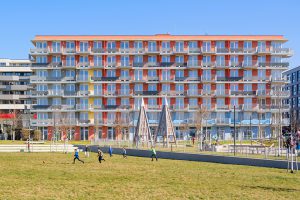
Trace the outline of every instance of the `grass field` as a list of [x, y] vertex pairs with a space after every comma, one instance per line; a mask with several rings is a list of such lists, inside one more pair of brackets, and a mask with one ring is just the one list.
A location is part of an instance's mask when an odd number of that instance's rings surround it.
[[159, 159], [159, 162], [151, 162], [149, 158], [141, 158], [131, 157], [124, 159], [117, 155], [110, 158], [105, 154], [106, 162], [98, 164], [96, 154], [92, 153], [90, 158], [84, 158], [83, 153], [80, 153], [81, 158], [85, 160], [85, 164], [78, 163], [72, 164], [73, 155], [69, 154], [49, 153], [0, 153], [0, 169], [1, 173], [0, 186], [0, 199], [120, 199], [299, 199], [300, 193], [300, 174], [289, 174], [285, 170], [229, 165], [195, 162], [167, 160]]

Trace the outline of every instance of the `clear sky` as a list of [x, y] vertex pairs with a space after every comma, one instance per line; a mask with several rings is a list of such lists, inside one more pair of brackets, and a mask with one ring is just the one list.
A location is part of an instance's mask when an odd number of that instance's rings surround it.
[[28, 54], [29, 50], [32, 46], [30, 41], [35, 35], [40, 34], [48, 35], [51, 34], [61, 35], [70, 34], [75, 35], [82, 34], [86, 35], [117, 34], [155, 34], [159, 33], [182, 34], [207, 34], [218, 35], [231, 34], [235, 35], [239, 34], [250, 35], [262, 34], [267, 35], [284, 35], [289, 41], [286, 45], [294, 50], [294, 56], [290, 59], [291, 67], [300, 66], [300, 0], [181, 0], [105, 0], [42, 0], [2, 0], [0, 3], [1, 12], [0, 13], [0, 58], [28, 58]]

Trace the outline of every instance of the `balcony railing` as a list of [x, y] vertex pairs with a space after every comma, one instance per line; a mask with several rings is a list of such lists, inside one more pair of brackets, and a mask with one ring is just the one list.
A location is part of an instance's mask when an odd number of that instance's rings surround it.
[[76, 49], [74, 48], [64, 48], [63, 53], [68, 54], [75, 54], [76, 53]]
[[34, 49], [30, 49], [30, 53], [33, 54], [45, 54], [49, 53], [49, 49], [47, 48], [32, 48]]
[[229, 53], [229, 49], [227, 48], [216, 48], [216, 53], [226, 54]]
[[289, 63], [287, 62], [259, 62], [258, 66], [261, 67], [278, 67], [285, 68], [289, 66]]
[[229, 90], [223, 89], [225, 90], [215, 90], [214, 94], [217, 96], [226, 96], [230, 95], [230, 90]]
[[92, 53], [99, 54], [103, 54], [107, 51], [103, 48], [93, 48], [92, 51]]
[[188, 54], [200, 54], [201, 52], [201, 48], [188, 48]]

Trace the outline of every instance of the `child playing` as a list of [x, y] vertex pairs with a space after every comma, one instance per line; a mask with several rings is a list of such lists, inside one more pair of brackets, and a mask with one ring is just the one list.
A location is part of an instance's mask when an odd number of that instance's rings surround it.
[[127, 155], [125, 147], [123, 147], [123, 154], [122, 152], [123, 158], [127, 158]]
[[103, 153], [99, 148], [98, 151], [98, 160], [100, 164], [102, 160], [105, 161], [105, 159], [103, 157]]
[[83, 163], [84, 163], [84, 161], [79, 159], [79, 154], [76, 148], [75, 150], [74, 157], [73, 164], [75, 164], [75, 161], [76, 159]]

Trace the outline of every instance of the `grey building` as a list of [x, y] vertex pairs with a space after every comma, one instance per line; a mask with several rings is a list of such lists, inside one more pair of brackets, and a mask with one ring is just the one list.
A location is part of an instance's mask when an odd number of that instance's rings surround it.
[[283, 74], [286, 78], [288, 81], [288, 82], [285, 87], [285, 90], [289, 91], [289, 97], [290, 98], [286, 99], [286, 103], [290, 105], [290, 111], [289, 113], [285, 113], [289, 116], [291, 122], [291, 126], [292, 128], [296, 128], [299, 127], [300, 123], [299, 124], [300, 120], [300, 66], [293, 68], [284, 72]]
[[1, 132], [0, 139], [9, 139], [15, 136], [15, 132], [25, 126], [29, 126], [29, 114], [27, 114], [30, 108], [31, 103], [30, 94], [30, 77], [32, 73], [30, 66], [31, 65], [29, 60], [0, 59], [0, 126]]

